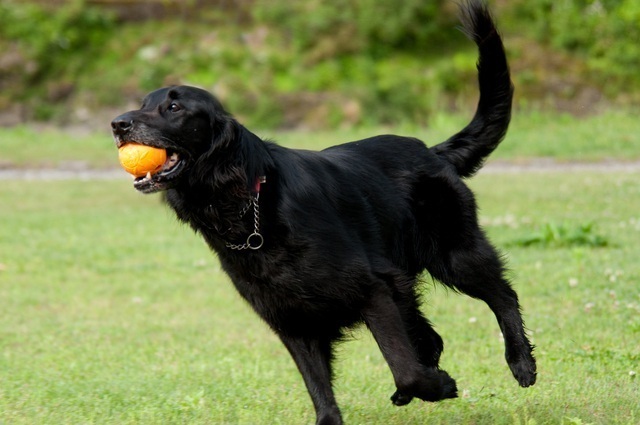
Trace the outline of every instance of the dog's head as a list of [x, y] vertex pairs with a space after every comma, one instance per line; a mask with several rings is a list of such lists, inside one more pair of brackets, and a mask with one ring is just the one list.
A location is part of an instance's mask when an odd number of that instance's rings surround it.
[[140, 109], [124, 113], [113, 120], [111, 124], [113, 134], [117, 147], [133, 142], [167, 150], [167, 160], [160, 171], [150, 177], [146, 176], [135, 178], [134, 187], [141, 192], [150, 193], [168, 189], [176, 186], [182, 179], [186, 178], [200, 157], [210, 150], [220, 140], [230, 140], [234, 121], [214, 96], [204, 90], [186, 86], [174, 86], [156, 90], [146, 96]]

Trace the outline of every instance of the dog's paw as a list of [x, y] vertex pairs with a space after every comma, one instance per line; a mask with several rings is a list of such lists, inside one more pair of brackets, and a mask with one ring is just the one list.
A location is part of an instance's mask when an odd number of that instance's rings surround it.
[[418, 389], [418, 391], [413, 395], [425, 401], [434, 402], [450, 398], [457, 398], [457, 386], [455, 380], [449, 376], [447, 372], [443, 370], [435, 370], [435, 376], [431, 379], [432, 385], [429, 387], [423, 387]]
[[537, 369], [535, 360], [531, 354], [527, 354], [519, 359], [518, 361], [508, 362], [508, 363], [513, 375], [521, 387], [528, 387], [535, 384], [537, 375]]
[[403, 406], [410, 403], [414, 398], [418, 398], [424, 401], [435, 402], [446, 399], [457, 397], [457, 388], [455, 380], [449, 376], [446, 371], [435, 369], [431, 369], [420, 378], [405, 387], [400, 388], [395, 392], [391, 398], [394, 405], [399, 406]]
[[442, 370], [438, 370], [439, 374], [441, 375], [442, 383], [442, 399], [453, 398], [458, 398], [457, 389], [457, 385], [454, 379], [449, 376], [448, 373]]
[[391, 396], [391, 399], [392, 403], [396, 406], [404, 406], [410, 403], [413, 399], [413, 397], [409, 395], [405, 394], [404, 394], [398, 390]]

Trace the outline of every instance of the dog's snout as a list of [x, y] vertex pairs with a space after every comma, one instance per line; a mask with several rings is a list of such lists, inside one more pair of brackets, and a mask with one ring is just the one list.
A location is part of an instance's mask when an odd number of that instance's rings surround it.
[[114, 119], [111, 123], [112, 130], [114, 134], [120, 136], [124, 135], [132, 129], [134, 123], [133, 119], [125, 114], [118, 117]]

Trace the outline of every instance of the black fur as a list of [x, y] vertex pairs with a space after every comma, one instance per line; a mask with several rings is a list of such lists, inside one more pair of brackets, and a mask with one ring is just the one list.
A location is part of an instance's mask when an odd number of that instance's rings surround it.
[[[142, 192], [166, 191], [166, 200], [180, 218], [203, 236], [242, 295], [282, 340], [299, 368], [316, 410], [318, 424], [340, 424], [341, 418], [332, 390], [332, 349], [345, 330], [364, 321], [373, 334], [393, 374], [397, 391], [391, 398], [395, 405], [407, 405], [414, 397], [431, 402], [457, 396], [456, 382], [438, 366], [444, 342], [421, 312], [416, 284], [424, 269], [443, 284], [486, 302], [495, 314], [505, 340], [506, 360], [519, 384], [525, 387], [535, 383], [536, 369], [531, 346], [526, 337], [516, 295], [504, 275], [503, 264], [478, 224], [474, 196], [460, 178], [472, 175], [503, 138], [509, 123], [512, 89], [503, 46], [487, 8], [478, 0], [469, 0], [462, 8], [464, 30], [479, 46], [480, 101], [475, 116], [467, 127], [445, 142], [430, 149], [417, 139], [385, 135], [336, 146], [320, 152], [287, 149], [261, 139], [236, 122], [210, 93], [191, 87], [167, 87], [149, 94], [140, 110], [121, 115], [111, 123], [118, 145], [133, 141], [164, 148], [181, 159], [176, 166], [149, 179], [139, 178], [133, 185]], [[242, 245], [256, 229], [265, 241], [259, 249], [232, 249], [229, 244]], [[266, 182], [259, 185], [260, 176], [266, 176]]]

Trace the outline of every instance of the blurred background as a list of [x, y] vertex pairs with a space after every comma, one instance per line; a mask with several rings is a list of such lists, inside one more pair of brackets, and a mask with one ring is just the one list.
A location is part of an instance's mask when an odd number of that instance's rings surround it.
[[[332, 128], [338, 125], [360, 126], [393, 125], [405, 122], [426, 126], [434, 113], [468, 111], [476, 101], [475, 46], [457, 30], [456, 2], [444, 0], [339, 0], [333, 1], [237, 0], [0, 0], [0, 126], [11, 126], [31, 121], [107, 126], [104, 116], [137, 106], [144, 93], [168, 84], [192, 84], [211, 90], [247, 125], [262, 128]], [[490, 2], [504, 36], [516, 87], [516, 108], [527, 111], [563, 112], [576, 116], [587, 116], [615, 108], [631, 108], [640, 105], [640, 3], [634, 0], [497, 0]]]

